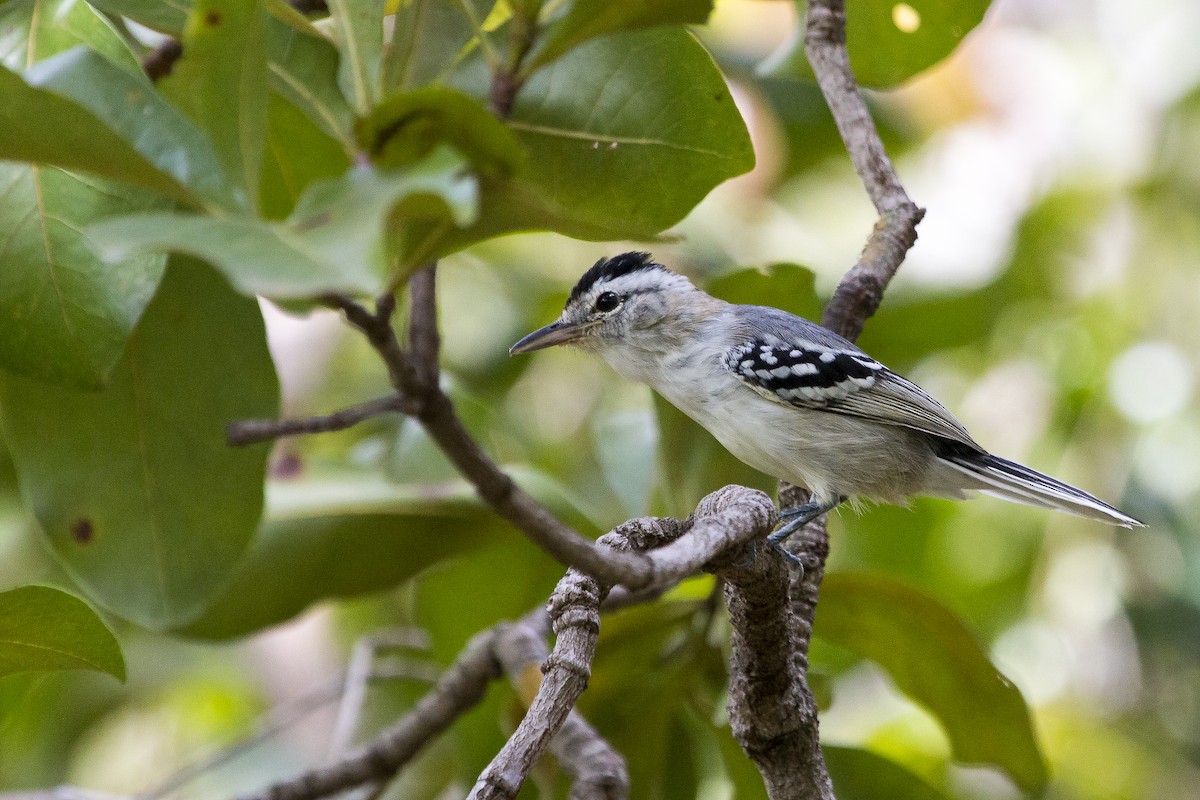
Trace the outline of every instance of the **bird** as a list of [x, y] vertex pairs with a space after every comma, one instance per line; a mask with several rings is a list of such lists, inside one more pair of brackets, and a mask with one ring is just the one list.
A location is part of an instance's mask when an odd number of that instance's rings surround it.
[[961, 500], [976, 491], [1018, 503], [1056, 510], [1116, 526], [1141, 527], [1145, 524], [1083, 490], [985, 450], [944, 406], [913, 382], [888, 369], [850, 341], [809, 320], [773, 307], [732, 304], [709, 295], [644, 252], [630, 252], [598, 260], [575, 284], [558, 319], [520, 339], [509, 350], [513, 356], [564, 344], [599, 356], [626, 380], [644, 383], [707, 430], [739, 460], [768, 475], [808, 489], [809, 501], [779, 513], [782, 523], [767, 539], [778, 547], [800, 527], [850, 500], [904, 505], [917, 494]]

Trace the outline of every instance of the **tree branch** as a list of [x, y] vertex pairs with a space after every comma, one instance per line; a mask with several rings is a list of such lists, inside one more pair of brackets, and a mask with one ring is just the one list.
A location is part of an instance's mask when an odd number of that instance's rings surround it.
[[338, 762], [274, 785], [256, 794], [243, 796], [240, 800], [314, 800], [358, 786], [389, 778], [415, 755], [424, 744], [447, 729], [456, 719], [482, 699], [490, 682], [503, 673], [493, 651], [497, 632], [493, 627], [473, 637], [452, 665], [445, 671], [432, 690], [418, 701], [409, 713], [367, 745], [352, 752]]
[[[557, 638], [553, 651], [543, 664], [544, 677], [537, 696], [514, 734], [480, 776], [470, 796], [470, 800], [496, 800], [515, 797], [528, 774], [563, 723], [586, 686], [599, 632], [599, 609], [611, 586], [573, 569], [559, 583], [548, 606]], [[662, 570], [682, 569], [698, 553], [705, 553], [705, 562], [739, 544], [744, 546], [768, 534], [775, 521], [774, 507], [764, 493], [736, 486], [727, 486], [703, 499], [693, 519], [643, 518], [626, 522], [598, 540], [603, 546], [618, 550], [658, 548], [649, 555], [663, 557], [657, 562]], [[685, 542], [679, 538], [689, 532]]]
[[[565, 772], [572, 778], [571, 800], [623, 800], [629, 793], [629, 778], [623, 757], [591, 727], [577, 710], [571, 709], [558, 732], [550, 742], [549, 749]], [[532, 704], [540, 685], [540, 664], [550, 655], [545, 640], [550, 628], [549, 616], [543, 608], [514, 624], [502, 625], [495, 647], [497, 657], [525, 706]]]
[[371, 418], [392, 413], [412, 414], [412, 407], [403, 396], [389, 395], [325, 415], [299, 419], [281, 420], [240, 420], [230, 424], [227, 429], [227, 439], [231, 445], [241, 446], [292, 435], [328, 432], [346, 429]]
[[883, 292], [916, 239], [916, 227], [925, 213], [907, 195], [884, 148], [851, 69], [845, 43], [845, 0], [809, 0], [806, 22], [806, 53], [855, 169], [880, 216], [857, 263], [844, 277], [825, 310], [822, 324], [852, 340], [857, 338], [865, 322], [878, 308]]
[[[804, 563], [804, 571], [781, 572], [777, 558], [761, 558], [722, 570], [733, 631], [729, 709], [735, 737], [762, 773], [770, 797], [833, 800], [833, 791], [820, 750], [817, 709], [807, 684], [808, 650], [829, 545], [824, 516], [792, 536], [786, 547]], [[877, 310], [885, 289], [916, 239], [916, 226], [925, 213], [907, 195], [885, 151], [851, 69], [845, 43], [845, 0], [809, 0], [806, 23], [806, 52], [857, 174], [880, 216], [856, 264], [846, 273], [824, 311], [822, 325], [854, 341], [869, 317]], [[797, 506], [809, 497], [804, 489], [780, 482], [780, 506]]]

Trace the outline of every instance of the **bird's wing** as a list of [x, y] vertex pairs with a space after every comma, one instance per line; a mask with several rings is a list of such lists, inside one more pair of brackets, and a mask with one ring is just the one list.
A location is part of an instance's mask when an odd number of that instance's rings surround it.
[[[776, 324], [774, 332], [761, 332], [726, 351], [721, 362], [733, 375], [762, 396], [779, 403], [863, 418], [914, 429], [980, 449], [963, 426], [938, 402], [914, 383], [892, 372], [850, 343], [826, 332], [817, 339], [806, 326], [800, 335], [791, 335]], [[806, 320], [786, 315], [793, 321], [818, 329]]]

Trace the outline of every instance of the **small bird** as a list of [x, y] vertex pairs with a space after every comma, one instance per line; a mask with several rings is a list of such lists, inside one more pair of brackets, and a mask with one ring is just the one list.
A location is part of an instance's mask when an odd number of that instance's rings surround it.
[[622, 377], [647, 384], [707, 430], [736, 457], [763, 473], [809, 489], [811, 501], [779, 515], [787, 522], [768, 537], [776, 546], [801, 526], [850, 498], [901, 504], [915, 494], [961, 499], [974, 490], [1015, 502], [1062, 511], [1109, 524], [1132, 527], [1144, 524], [1084, 491], [984, 450], [953, 415], [919, 386], [884, 367], [851, 342], [810, 321], [772, 307], [729, 304], [696, 288], [688, 279], [653, 261], [648, 252], [630, 252], [597, 261], [576, 283], [558, 320], [524, 337], [509, 349], [515, 355], [565, 343], [600, 356]]

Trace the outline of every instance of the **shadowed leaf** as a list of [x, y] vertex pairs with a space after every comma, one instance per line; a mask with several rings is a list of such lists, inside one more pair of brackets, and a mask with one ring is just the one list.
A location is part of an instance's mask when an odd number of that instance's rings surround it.
[[61, 590], [44, 586], [24, 586], [0, 593], [0, 677], [20, 672], [70, 669], [84, 669], [105, 672], [124, 682], [125, 664], [118, 642], [96, 613], [83, 601]]

